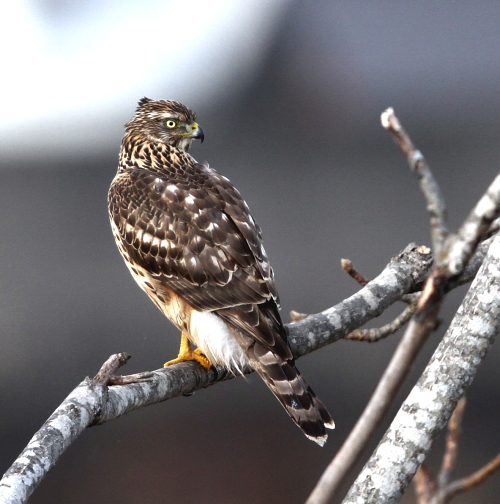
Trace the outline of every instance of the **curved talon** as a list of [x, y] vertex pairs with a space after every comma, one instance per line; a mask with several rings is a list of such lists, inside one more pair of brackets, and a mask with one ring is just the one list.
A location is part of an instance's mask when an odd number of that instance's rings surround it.
[[200, 349], [192, 350], [188, 338], [183, 332], [181, 338], [181, 343], [178, 357], [165, 363], [164, 366], [165, 367], [182, 362], [189, 361], [195, 361], [197, 362], [208, 371], [212, 366], [212, 364], [206, 356], [202, 353]]
[[194, 350], [188, 349], [190, 350], [181, 354], [175, 359], [169, 361], [164, 364], [164, 367], [168, 367], [168, 366], [182, 362], [189, 361], [195, 361], [199, 363], [203, 367], [208, 370], [212, 367], [212, 363], [209, 360], [199, 349]]

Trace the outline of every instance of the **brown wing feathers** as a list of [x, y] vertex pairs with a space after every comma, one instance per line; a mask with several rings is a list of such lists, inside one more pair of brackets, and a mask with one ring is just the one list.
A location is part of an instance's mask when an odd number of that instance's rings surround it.
[[[127, 133], [122, 146], [119, 172], [109, 192], [110, 216], [117, 230], [120, 250], [133, 269], [142, 268], [161, 286], [168, 288], [198, 311], [213, 311], [229, 325], [253, 366], [297, 424], [307, 436], [322, 445], [326, 439], [325, 427], [333, 427], [332, 418], [296, 369], [278, 309], [279, 303], [272, 270], [263, 249], [260, 231], [240, 194], [228, 180], [206, 166], [197, 164], [188, 154], [167, 144], [140, 142], [134, 135], [134, 118], [127, 126]], [[155, 110], [156, 104], [176, 102], [153, 102], [144, 98], [139, 107]], [[139, 124], [148, 124], [142, 116]], [[179, 111], [185, 106], [175, 104]]]
[[334, 428], [334, 423], [325, 407], [305, 381], [296, 367], [287, 340], [285, 329], [281, 322], [276, 304], [271, 300], [259, 305], [245, 305], [217, 311], [218, 315], [239, 330], [238, 338], [252, 365], [297, 425], [301, 428], [305, 435], [322, 446], [326, 442], [327, 436], [325, 428]]

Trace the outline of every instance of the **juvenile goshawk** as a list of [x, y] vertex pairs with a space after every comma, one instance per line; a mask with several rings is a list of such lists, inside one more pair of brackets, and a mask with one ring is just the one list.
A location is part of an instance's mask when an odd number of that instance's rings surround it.
[[[120, 154], [118, 171], [109, 190], [109, 213], [116, 243], [135, 280], [157, 306], [182, 332], [179, 357], [166, 365], [193, 359], [209, 370], [211, 363], [222, 365], [236, 374], [249, 364], [261, 377], [306, 436], [322, 446], [328, 437], [324, 428], [333, 428], [334, 424], [328, 412], [296, 369], [279, 311], [279, 301], [272, 270], [262, 244], [261, 230], [252, 217], [247, 205], [230, 181], [205, 164], [199, 164], [187, 153], [192, 140], [205, 138], [193, 111], [178, 102], [143, 98], [139, 103], [135, 116], [127, 123]], [[191, 350], [191, 342], [198, 350]]]

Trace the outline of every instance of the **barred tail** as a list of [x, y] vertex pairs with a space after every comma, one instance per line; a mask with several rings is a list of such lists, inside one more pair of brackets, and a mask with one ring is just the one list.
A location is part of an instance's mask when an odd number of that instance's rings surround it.
[[253, 367], [278, 399], [289, 415], [307, 437], [321, 446], [325, 444], [327, 437], [326, 428], [331, 429], [335, 427], [333, 420], [323, 404], [307, 384], [294, 364], [293, 360], [284, 360], [258, 343], [248, 349], [248, 356]]

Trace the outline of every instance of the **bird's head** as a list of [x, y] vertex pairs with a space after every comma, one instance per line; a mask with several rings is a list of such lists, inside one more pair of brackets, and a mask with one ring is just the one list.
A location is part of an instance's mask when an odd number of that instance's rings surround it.
[[142, 98], [139, 102], [135, 115], [125, 126], [127, 132], [139, 137], [146, 137], [148, 141], [158, 142], [173, 146], [183, 150], [188, 151], [193, 139], [200, 139], [203, 143], [204, 135], [203, 131], [196, 121], [196, 117], [195, 113], [180, 103], [174, 101], [162, 100], [155, 101], [148, 98]]

